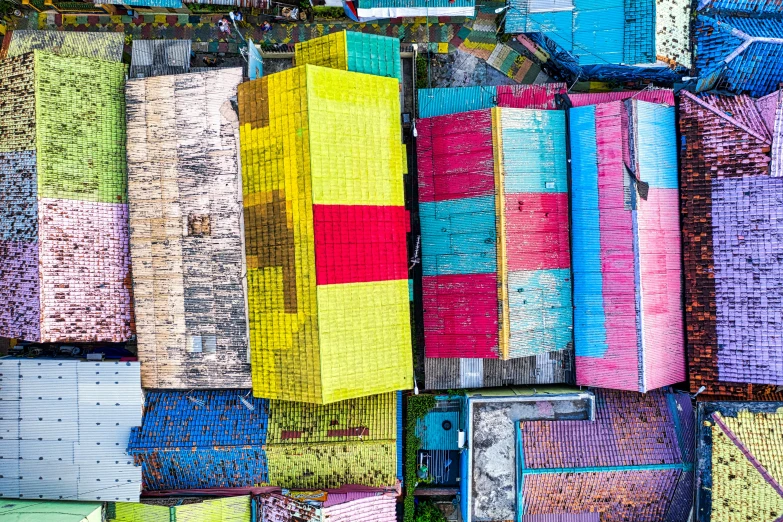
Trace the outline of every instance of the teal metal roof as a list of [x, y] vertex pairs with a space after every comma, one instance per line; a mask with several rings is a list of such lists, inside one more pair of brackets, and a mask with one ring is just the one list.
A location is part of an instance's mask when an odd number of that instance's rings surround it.
[[573, 10], [564, 9], [542, 12], [528, 12], [529, 0], [511, 0], [506, 22], [506, 32], [511, 33], [541, 32], [565, 50], [571, 52], [580, 65], [635, 64], [655, 62], [655, 0], [573, 0]]
[[455, 0], [452, 2], [449, 0], [358, 0], [357, 5], [359, 9], [388, 8], [454, 8], [475, 7], [475, 0]]
[[424, 118], [490, 108], [496, 106], [497, 90], [495, 86], [474, 86], [470, 87], [418, 89], [418, 118]]
[[390, 37], [351, 31], [346, 31], [347, 47], [347, 58], [348, 70], [363, 73], [396, 78], [402, 81], [401, 72], [400, 44], [398, 39]]

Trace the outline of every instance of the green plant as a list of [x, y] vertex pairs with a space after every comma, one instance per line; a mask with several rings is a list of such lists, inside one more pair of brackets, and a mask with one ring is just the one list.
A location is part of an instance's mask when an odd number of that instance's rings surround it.
[[416, 505], [414, 522], [446, 522], [446, 518], [433, 502], [429, 501], [423, 501]]
[[313, 9], [315, 16], [319, 18], [330, 19], [339, 19], [346, 18], [345, 11], [342, 7], [315, 6]]
[[428, 57], [426, 57], [422, 54], [418, 54], [416, 60], [416, 88], [419, 89], [427, 88], [429, 84]]
[[415, 395], [408, 398], [405, 432], [404, 475], [405, 494], [404, 503], [404, 522], [417, 522], [415, 515], [415, 505], [413, 493], [418, 483], [418, 478], [416, 472], [417, 453], [421, 447], [421, 441], [416, 434], [417, 421], [425, 416], [436, 404], [435, 395]]

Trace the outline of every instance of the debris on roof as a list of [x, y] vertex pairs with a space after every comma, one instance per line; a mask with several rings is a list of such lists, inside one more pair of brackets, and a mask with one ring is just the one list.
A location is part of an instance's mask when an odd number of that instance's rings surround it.
[[721, 521], [728, 520], [752, 520], [762, 522], [774, 522], [783, 515], [783, 490], [780, 485], [783, 480], [780, 446], [775, 442], [780, 440], [783, 429], [782, 402], [706, 402], [698, 404], [697, 445], [699, 467], [697, 473], [697, 510], [703, 520]]

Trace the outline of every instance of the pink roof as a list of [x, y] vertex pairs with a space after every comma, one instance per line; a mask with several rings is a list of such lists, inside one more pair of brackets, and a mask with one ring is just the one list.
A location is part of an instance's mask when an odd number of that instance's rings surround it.
[[631, 98], [652, 103], [659, 103], [674, 106], [675, 103], [673, 91], [668, 89], [646, 89], [641, 91], [625, 91], [613, 92], [591, 93], [577, 93], [569, 94], [568, 96], [573, 106], [576, 107], [606, 103], [614, 101], [620, 101]]

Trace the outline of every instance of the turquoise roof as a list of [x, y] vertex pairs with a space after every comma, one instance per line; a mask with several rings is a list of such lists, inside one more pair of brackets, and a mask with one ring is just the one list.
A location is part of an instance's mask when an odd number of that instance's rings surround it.
[[449, 0], [358, 0], [357, 5], [359, 9], [388, 8], [454, 8], [475, 7], [475, 0], [455, 0], [452, 2]]
[[655, 62], [655, 0], [574, 0], [572, 10], [565, 9], [543, 12], [528, 12], [529, 0], [511, 0], [506, 22], [506, 31], [510, 33], [541, 32], [575, 57], [580, 65], [637, 64]]

